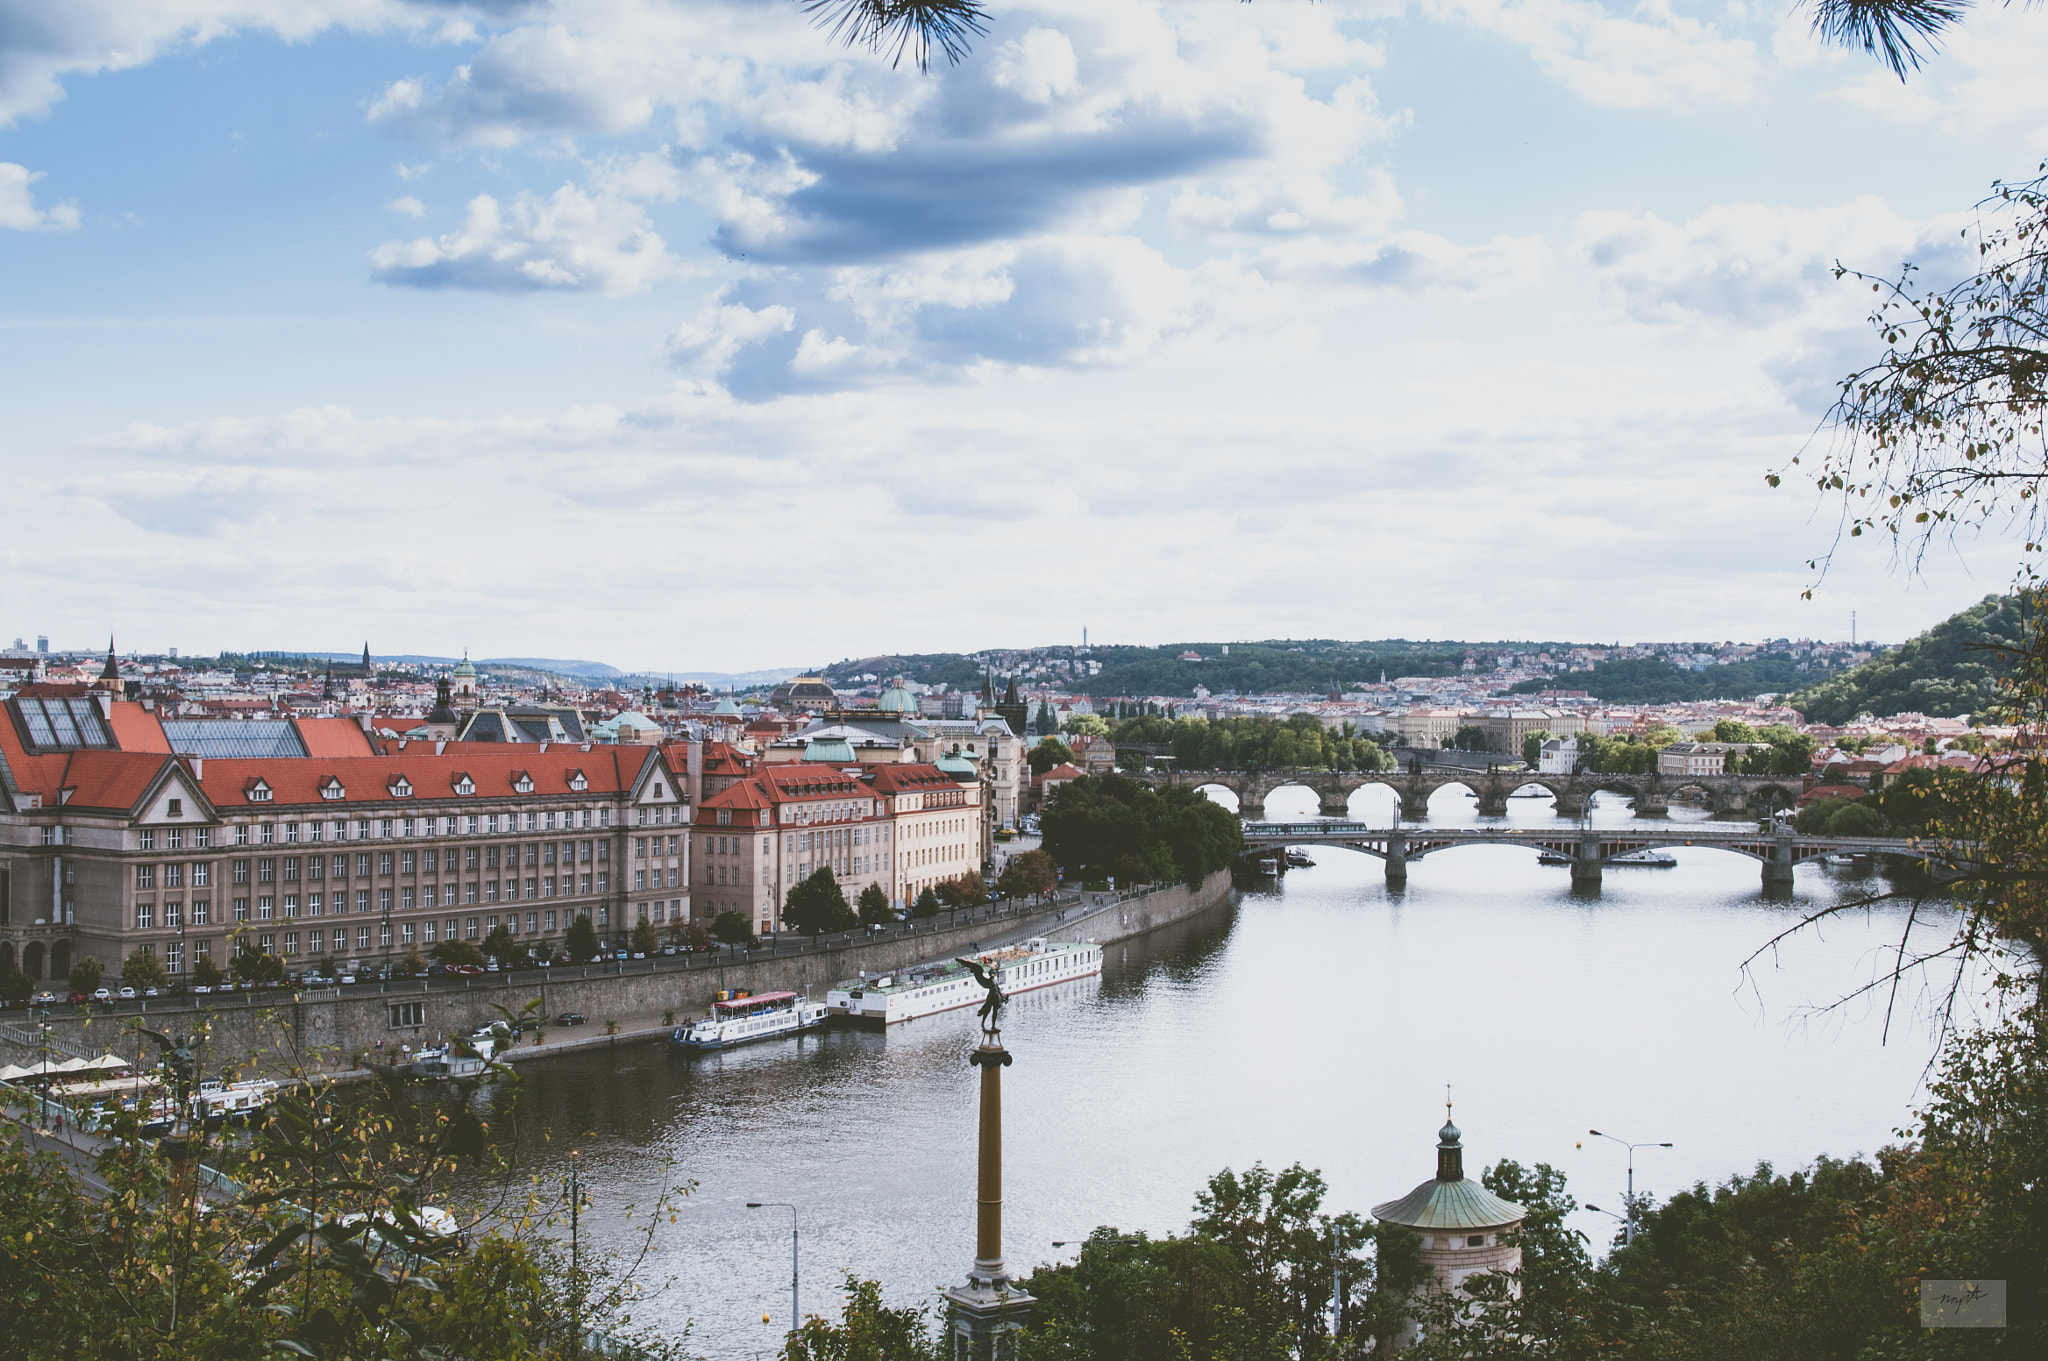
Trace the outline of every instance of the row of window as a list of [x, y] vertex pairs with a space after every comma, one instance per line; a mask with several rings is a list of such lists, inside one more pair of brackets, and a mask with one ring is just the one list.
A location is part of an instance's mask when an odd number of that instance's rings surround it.
[[[611, 808], [586, 808], [555, 811], [437, 817], [417, 817], [272, 823], [240, 823], [233, 827], [233, 844], [239, 845], [334, 841], [357, 840], [469, 835], [603, 828], [611, 827]], [[159, 849], [183, 850], [187, 828], [143, 829], [138, 833], [141, 851]], [[190, 828], [193, 848], [210, 847], [212, 828]], [[61, 835], [56, 842], [46, 839], [44, 844], [61, 844]], [[60, 827], [45, 830], [61, 833]]]
[[651, 871], [652, 877], [651, 886], [649, 878], [650, 871], [635, 869], [635, 890], [644, 890], [650, 887], [679, 887], [681, 870], [676, 868], [663, 869], [657, 868]]
[[[491, 903], [608, 893], [608, 873], [536, 876], [519, 879], [472, 881], [462, 886], [463, 904]], [[351, 910], [348, 892], [340, 889], [330, 894], [316, 891], [301, 894], [259, 895], [253, 899], [253, 918], [260, 921], [304, 916], [345, 915]], [[416, 891], [412, 888], [377, 890], [376, 911], [387, 913], [396, 910], [403, 912], [457, 905], [457, 885], [427, 885]], [[158, 906], [148, 901], [134, 905], [136, 929], [154, 929]], [[163, 905], [163, 923], [166, 928], [179, 928], [185, 908], [180, 902], [166, 900]], [[193, 899], [190, 905], [191, 925], [209, 925], [211, 905], [208, 899]], [[252, 898], [236, 896], [231, 905], [233, 922], [252, 920]], [[371, 890], [355, 890], [353, 903], [356, 914], [372, 912]]]
[[[298, 881], [303, 867], [305, 879], [318, 880], [329, 876], [330, 859], [315, 855], [302, 860], [298, 857], [239, 859], [230, 862], [233, 883], [259, 882]], [[533, 867], [608, 861], [609, 841], [524, 843], [524, 864]], [[188, 874], [194, 887], [208, 885], [211, 862], [189, 864], [138, 865], [134, 867], [135, 888], [144, 890], [156, 888], [160, 878], [164, 887], [182, 887]], [[392, 876], [395, 862], [398, 874], [443, 872], [443, 854], [436, 850], [377, 853], [377, 874]], [[463, 848], [461, 868], [473, 872], [479, 869], [497, 870], [502, 864], [509, 869], [521, 863], [520, 845]], [[349, 878], [349, 855], [339, 852], [331, 857], [331, 877]], [[370, 877], [371, 852], [355, 854], [355, 876]], [[445, 872], [457, 871], [457, 851], [451, 847], [445, 854]]]

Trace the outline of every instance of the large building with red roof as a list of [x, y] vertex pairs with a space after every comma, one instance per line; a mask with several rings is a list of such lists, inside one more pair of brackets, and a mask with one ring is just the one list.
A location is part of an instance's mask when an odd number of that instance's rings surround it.
[[680, 919], [688, 913], [688, 789], [658, 748], [579, 743], [380, 741], [349, 718], [182, 719], [84, 687], [32, 686], [0, 705], [0, 962], [19, 965], [35, 980], [63, 978], [77, 957], [93, 955], [112, 976], [132, 952], [154, 953], [174, 979], [244, 947], [275, 955], [296, 970], [323, 959], [392, 962], [450, 939], [480, 940], [502, 925], [523, 945], [556, 947], [577, 915], [588, 914], [600, 935], [620, 936], [638, 918]]

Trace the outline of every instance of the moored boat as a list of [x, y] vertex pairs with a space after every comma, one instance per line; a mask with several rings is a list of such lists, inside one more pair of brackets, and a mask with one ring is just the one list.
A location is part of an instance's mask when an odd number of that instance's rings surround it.
[[[832, 1020], [883, 1026], [982, 1003], [987, 993], [966, 967], [955, 960], [943, 960], [841, 984], [828, 991], [825, 1005]], [[1001, 990], [1009, 996], [1101, 974], [1103, 949], [1095, 944], [1056, 942], [1034, 937], [1023, 945], [979, 953], [973, 958], [991, 973]]]
[[[1606, 866], [1668, 868], [1677, 866], [1677, 859], [1667, 852], [1646, 848], [1608, 857], [1603, 862]], [[1546, 849], [1539, 854], [1539, 863], [1552, 866], [1568, 866], [1574, 863], [1574, 858], [1559, 852]]]
[[705, 1019], [674, 1029], [670, 1043], [693, 1052], [709, 1052], [741, 1044], [809, 1030], [824, 1023], [828, 1011], [826, 1005], [787, 991], [749, 995], [714, 1002], [709, 1015]]

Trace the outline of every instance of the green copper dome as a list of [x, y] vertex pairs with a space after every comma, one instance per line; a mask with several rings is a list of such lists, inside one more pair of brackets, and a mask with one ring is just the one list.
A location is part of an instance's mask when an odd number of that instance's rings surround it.
[[808, 763], [818, 763], [843, 766], [853, 764], [856, 759], [849, 743], [843, 739], [811, 740], [806, 747], [803, 760]]
[[1521, 1221], [1527, 1213], [1524, 1207], [1497, 1196], [1463, 1175], [1461, 1132], [1448, 1117], [1439, 1134], [1439, 1164], [1437, 1177], [1420, 1185], [1400, 1199], [1373, 1206], [1372, 1213], [1376, 1219], [1424, 1230], [1468, 1231], [1503, 1228]]
[[973, 762], [958, 756], [947, 756], [934, 763], [940, 771], [957, 777], [976, 778], [979, 773]]
[[454, 670], [453, 674], [457, 677], [475, 677], [477, 673], [475, 668], [465, 653], [464, 657]]
[[919, 711], [917, 700], [904, 688], [897, 686], [889, 689], [882, 694], [878, 702], [878, 709], [884, 712], [915, 713]]
[[712, 712], [714, 716], [739, 716], [741, 711], [733, 699], [729, 695], [722, 698], [714, 708]]

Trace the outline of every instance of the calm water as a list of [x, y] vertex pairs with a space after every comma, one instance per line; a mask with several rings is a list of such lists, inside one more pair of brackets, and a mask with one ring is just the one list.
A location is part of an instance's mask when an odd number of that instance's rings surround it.
[[[1803, 866], [1793, 893], [1766, 900], [1755, 861], [1705, 849], [1678, 850], [1678, 869], [1610, 870], [1598, 895], [1573, 894], [1566, 870], [1538, 867], [1529, 851], [1483, 847], [1434, 856], [1413, 865], [1404, 892], [1388, 891], [1377, 859], [1315, 848], [1318, 865], [1207, 917], [1110, 950], [1105, 976], [1020, 998], [1006, 1013], [1007, 1254], [1014, 1270], [1057, 1256], [1050, 1240], [1080, 1238], [1099, 1223], [1163, 1233], [1184, 1227], [1196, 1192], [1218, 1168], [1300, 1161], [1325, 1173], [1332, 1207], [1364, 1211], [1431, 1176], [1446, 1081], [1452, 1084], [1472, 1170], [1506, 1157], [1563, 1168], [1578, 1199], [1617, 1208], [1626, 1171], [1620, 1148], [1584, 1137], [1589, 1127], [1676, 1147], [1638, 1153], [1637, 1184], [1661, 1195], [1755, 1165], [1875, 1151], [1907, 1117], [1933, 1040], [1917, 995], [1884, 1044], [1876, 1004], [1815, 1018], [1807, 1010], [1868, 981], [1898, 937], [1905, 910], [1854, 914], [1793, 942], [1746, 976], [1740, 961], [1800, 913], [1875, 883]], [[880, 1279], [901, 1303], [961, 1278], [972, 1254], [975, 1075], [963, 1060], [975, 1029], [971, 1010], [915, 1022], [888, 1035], [832, 1032], [694, 1060], [652, 1046], [525, 1065], [521, 1155], [548, 1176], [579, 1146], [596, 1199], [585, 1229], [621, 1245], [622, 1206], [646, 1202], [665, 1159], [699, 1184], [674, 1227], [664, 1226], [645, 1275], [670, 1281], [641, 1317], [692, 1325], [697, 1346], [714, 1358], [768, 1354], [788, 1323], [788, 1211], [744, 1209], [749, 1199], [800, 1206], [805, 1310], [836, 1311], [836, 1283], [848, 1270]], [[1433, 822], [1476, 822], [1470, 799], [1449, 790], [1431, 807]], [[1515, 800], [1510, 823], [1551, 822], [1549, 801]], [[1272, 798], [1271, 817], [1313, 816], [1311, 799]], [[1583, 1212], [1578, 1226], [1603, 1245], [1613, 1223]], [[1353, 812], [1386, 818], [1367, 790]], [[1627, 808], [1609, 802], [1595, 817], [1625, 820]]]

